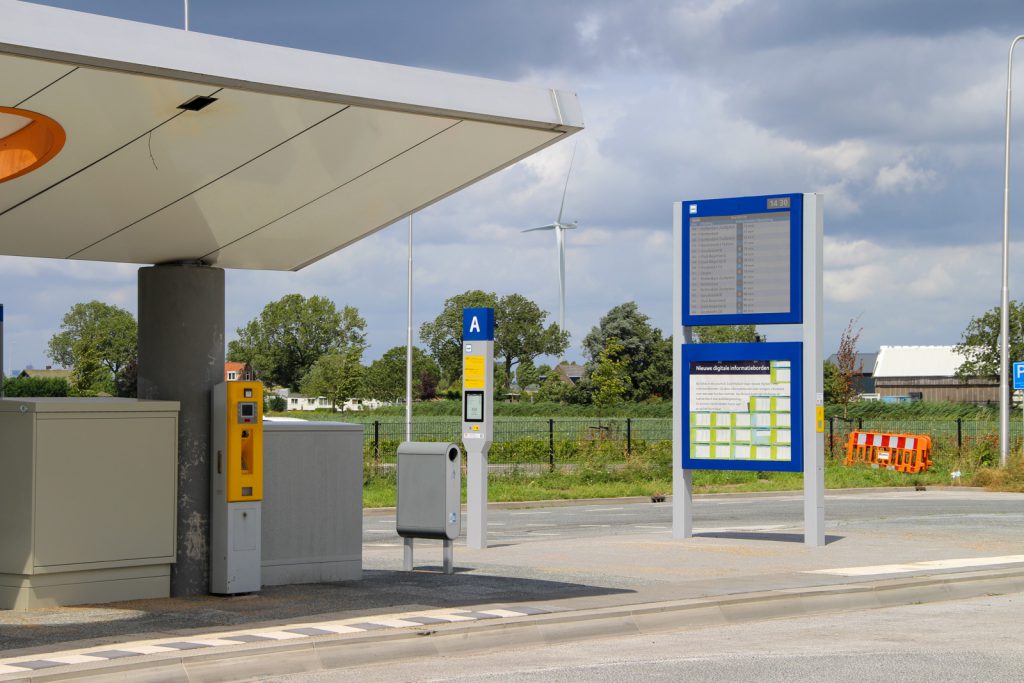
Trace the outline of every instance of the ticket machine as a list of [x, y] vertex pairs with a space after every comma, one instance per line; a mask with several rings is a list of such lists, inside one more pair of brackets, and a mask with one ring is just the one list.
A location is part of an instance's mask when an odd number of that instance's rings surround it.
[[256, 592], [261, 589], [261, 506], [263, 483], [263, 391], [261, 382], [230, 381], [215, 385], [212, 394], [211, 512], [210, 593], [227, 595]]

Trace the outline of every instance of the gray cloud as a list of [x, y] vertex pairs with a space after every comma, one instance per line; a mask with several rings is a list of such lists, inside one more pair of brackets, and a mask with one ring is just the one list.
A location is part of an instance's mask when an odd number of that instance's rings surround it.
[[[848, 319], [864, 312], [864, 345], [955, 342], [969, 317], [997, 304], [1001, 202], [1003, 83], [1008, 42], [1024, 23], [1024, 3], [854, 0], [699, 0], [681, 2], [596, 0], [570, 3], [395, 0], [371, 3], [192, 0], [193, 30], [359, 57], [577, 89], [589, 127], [581, 136], [565, 216], [582, 224], [568, 240], [569, 326], [576, 344], [605, 311], [633, 299], [664, 330], [671, 328], [671, 202], [685, 199], [800, 190], [824, 192], [830, 249], [826, 265], [826, 348], [833, 346]], [[524, 293], [555, 314], [557, 303], [553, 239], [519, 230], [549, 222], [556, 213], [571, 143], [549, 149], [417, 215], [417, 324], [436, 314], [445, 298], [471, 287]], [[359, 307], [368, 320], [373, 357], [404, 340], [405, 226], [393, 226], [297, 274], [230, 272], [228, 276], [228, 332], [256, 315], [266, 302], [295, 290]], [[5, 258], [0, 283], [8, 294], [8, 366], [43, 361], [42, 349], [71, 303], [96, 297], [134, 308], [134, 268]], [[65, 0], [43, 3], [176, 26], [181, 24], [181, 2], [141, 3], [130, 0]], [[1024, 150], [1017, 150], [1015, 193], [1024, 188]]]

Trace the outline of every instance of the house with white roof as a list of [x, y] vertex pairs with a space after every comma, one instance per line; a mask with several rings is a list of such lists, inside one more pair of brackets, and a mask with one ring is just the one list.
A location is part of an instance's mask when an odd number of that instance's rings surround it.
[[963, 380], [956, 376], [956, 371], [965, 359], [953, 346], [881, 346], [872, 372], [876, 391], [881, 397], [892, 396], [903, 396], [919, 400], [984, 404], [997, 402], [999, 398], [999, 382], [997, 377], [974, 377]]

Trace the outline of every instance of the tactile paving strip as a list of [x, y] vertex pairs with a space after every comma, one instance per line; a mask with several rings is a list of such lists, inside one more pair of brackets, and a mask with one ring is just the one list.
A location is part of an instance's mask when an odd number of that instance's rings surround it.
[[117, 644], [116, 649], [106, 646], [18, 658], [0, 659], [0, 674], [23, 673], [67, 665], [89, 663], [162, 653], [225, 646], [237, 646], [255, 642], [280, 641], [341, 634], [375, 631], [383, 629], [418, 628], [428, 625], [519, 617], [549, 613], [549, 610], [524, 606], [512, 606], [503, 608], [470, 610], [436, 611], [420, 614], [385, 615], [338, 621], [305, 623], [273, 628], [263, 628], [204, 635], [196, 638], [172, 638]]

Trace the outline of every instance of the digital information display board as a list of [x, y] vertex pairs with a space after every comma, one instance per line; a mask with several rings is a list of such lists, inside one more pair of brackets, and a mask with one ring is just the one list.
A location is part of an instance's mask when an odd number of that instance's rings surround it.
[[786, 324], [802, 322], [801, 275], [802, 196], [798, 194], [683, 202], [684, 325], [751, 324]]
[[687, 384], [683, 389], [683, 467], [694, 469], [737, 469], [767, 471], [802, 471], [802, 344], [797, 342], [742, 344], [683, 344], [682, 361]]

